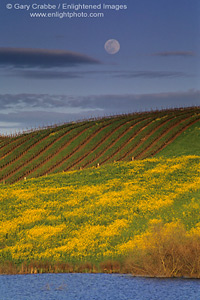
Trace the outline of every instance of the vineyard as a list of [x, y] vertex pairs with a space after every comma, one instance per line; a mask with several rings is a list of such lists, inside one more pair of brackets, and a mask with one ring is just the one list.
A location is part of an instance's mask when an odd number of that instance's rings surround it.
[[0, 182], [6, 184], [11, 184], [23, 179], [35, 178], [50, 174], [75, 170], [79, 170], [90, 167], [95, 167], [120, 161], [127, 161], [139, 160], [152, 157], [161, 153], [177, 140], [178, 137], [189, 128], [200, 122], [200, 108], [194, 107], [189, 108], [138, 113], [70, 123], [38, 130], [21, 134], [17, 134], [12, 136], [0, 136]]

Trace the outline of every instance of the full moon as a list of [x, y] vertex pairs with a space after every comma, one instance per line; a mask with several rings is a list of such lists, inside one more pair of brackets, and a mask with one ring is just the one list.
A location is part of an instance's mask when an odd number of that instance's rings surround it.
[[115, 54], [119, 52], [120, 48], [120, 44], [117, 40], [113, 39], [108, 40], [105, 44], [104, 47], [107, 52], [107, 53], [111, 54]]

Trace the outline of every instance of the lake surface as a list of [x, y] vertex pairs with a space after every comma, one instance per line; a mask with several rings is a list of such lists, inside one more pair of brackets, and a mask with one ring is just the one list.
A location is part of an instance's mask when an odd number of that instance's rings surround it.
[[200, 300], [200, 281], [192, 279], [191, 280], [183, 279], [166, 279], [144, 278], [136, 278], [129, 275], [91, 274], [37, 274], [33, 275], [13, 275], [9, 276], [5, 275], [0, 275], [0, 300], [73, 300], [148, 300]]

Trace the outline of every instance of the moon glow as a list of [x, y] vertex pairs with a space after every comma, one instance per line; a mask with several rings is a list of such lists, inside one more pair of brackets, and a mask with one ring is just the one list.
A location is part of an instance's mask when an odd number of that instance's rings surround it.
[[108, 54], [115, 54], [119, 52], [120, 48], [120, 44], [117, 40], [113, 39], [111, 39], [107, 41], [104, 46], [105, 49]]

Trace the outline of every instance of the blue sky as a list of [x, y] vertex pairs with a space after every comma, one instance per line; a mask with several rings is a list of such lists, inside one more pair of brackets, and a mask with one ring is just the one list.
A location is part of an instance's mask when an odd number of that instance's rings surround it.
[[[0, 8], [0, 132], [7, 133], [23, 129], [91, 117], [161, 108], [200, 105], [200, 39], [200, 5], [199, 0], [104, 0], [74, 0], [69, 3], [96, 5], [101, 4], [116, 5], [108, 10], [92, 10], [92, 12], [104, 12], [104, 18], [30, 18], [30, 12], [55, 12], [51, 10], [34, 10], [30, 7], [29, 11], [14, 8], [15, 4], [25, 5], [42, 4], [40, 0], [1, 0]], [[111, 55], [105, 51], [104, 44], [109, 39], [115, 39], [119, 41], [121, 48], [117, 54]], [[46, 2], [57, 6], [66, 2], [62, 0], [53, 0]], [[127, 5], [127, 9], [116, 10], [118, 5]], [[12, 9], [5, 8], [8, 3], [13, 5]]]

